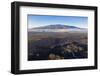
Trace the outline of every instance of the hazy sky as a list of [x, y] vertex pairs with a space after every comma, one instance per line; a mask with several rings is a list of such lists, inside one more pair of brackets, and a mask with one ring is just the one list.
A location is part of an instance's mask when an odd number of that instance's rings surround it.
[[28, 28], [31, 28], [43, 26], [54, 24], [62, 24], [67, 25], [74, 26], [82, 28], [87, 28], [88, 26], [88, 17], [72, 16], [58, 16], [44, 15], [29, 15], [27, 16], [28, 22]]

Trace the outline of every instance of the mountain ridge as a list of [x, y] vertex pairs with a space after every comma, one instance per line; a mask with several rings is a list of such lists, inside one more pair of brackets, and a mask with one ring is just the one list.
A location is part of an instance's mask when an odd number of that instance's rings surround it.
[[81, 29], [81, 28], [74, 26], [67, 25], [57, 24], [51, 24], [53, 25], [48, 25], [40, 27], [30, 28], [33, 29]]
[[81, 28], [73, 26], [65, 25], [59, 24], [55, 24], [53, 25], [49, 25], [40, 27], [36, 27], [34, 28], [28, 29], [28, 31], [33, 32], [87, 32], [87, 29], [83, 28]]

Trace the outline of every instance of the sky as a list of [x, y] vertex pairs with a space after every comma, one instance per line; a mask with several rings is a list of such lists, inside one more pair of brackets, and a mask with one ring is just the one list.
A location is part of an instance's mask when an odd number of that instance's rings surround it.
[[27, 18], [28, 23], [28, 27], [29, 29], [32, 28], [44, 26], [49, 25], [56, 24], [60, 24], [74, 26], [82, 28], [87, 28], [88, 26], [88, 17], [74, 16], [60, 16], [46, 15], [28, 15]]

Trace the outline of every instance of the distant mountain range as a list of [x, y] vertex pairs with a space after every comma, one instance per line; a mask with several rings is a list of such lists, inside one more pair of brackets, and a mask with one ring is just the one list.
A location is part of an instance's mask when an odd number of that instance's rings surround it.
[[59, 24], [55, 24], [53, 25], [49, 25], [40, 27], [32, 28], [35, 29], [81, 29], [79, 28], [74, 26], [64, 25]]
[[88, 29], [82, 28], [81, 28], [73, 26], [67, 25], [57, 24], [53, 24], [55, 25], [50, 25], [38, 27], [29, 29], [29, 31], [31, 31], [38, 32], [36, 31], [41, 32], [61, 32], [74, 31], [86, 31]]

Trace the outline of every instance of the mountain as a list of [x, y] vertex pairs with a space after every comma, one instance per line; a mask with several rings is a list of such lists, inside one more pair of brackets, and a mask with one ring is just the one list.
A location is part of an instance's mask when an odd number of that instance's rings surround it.
[[74, 26], [64, 25], [59, 24], [55, 24], [53, 25], [49, 25], [41, 27], [33, 28], [34, 29], [81, 29], [79, 28]]
[[68, 31], [75, 32], [73, 31], [80, 32], [78, 31], [83, 32], [87, 32], [87, 29], [83, 28], [81, 28], [73, 26], [66, 25], [58, 24], [53, 24], [55, 25], [50, 25], [38, 27], [34, 28], [28, 29], [28, 31], [37, 32], [70, 32]]

